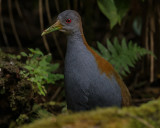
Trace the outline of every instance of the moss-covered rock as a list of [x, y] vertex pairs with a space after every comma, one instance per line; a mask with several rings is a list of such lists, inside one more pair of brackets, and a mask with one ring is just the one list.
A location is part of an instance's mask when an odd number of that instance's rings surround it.
[[51, 117], [43, 119], [38, 120], [28, 125], [23, 126], [23, 128], [159, 128], [160, 124], [160, 100], [155, 100], [157, 101], [152, 101], [143, 105], [139, 107], [133, 107], [118, 109], [120, 108], [106, 108], [100, 109], [84, 112], [68, 114], [62, 114], [56, 117]]
[[[4, 128], [8, 127], [12, 128], [13, 127], [17, 127], [22, 124], [31, 122], [35, 119], [39, 118], [40, 117], [44, 117], [52, 114], [56, 114], [60, 112], [64, 105], [60, 103], [48, 100], [50, 96], [43, 96], [39, 95], [38, 90], [38, 86], [34, 83], [29, 80], [28, 77], [23, 76], [21, 72], [23, 71], [27, 71], [28, 70], [24, 68], [23, 58], [20, 57], [20, 55], [16, 55], [10, 54], [5, 53], [0, 50], [0, 128]], [[48, 85], [49, 88], [53, 87]], [[54, 93], [52, 90], [52, 94], [51, 97]]]
[[11, 124], [10, 123], [18, 119], [21, 115], [22, 114], [29, 113], [32, 109], [32, 108], [34, 101], [35, 93], [32, 88], [32, 83], [25, 78], [21, 77], [20, 72], [20, 70], [23, 70], [22, 63], [15, 58], [13, 57], [17, 57], [10, 54], [7, 54], [3, 52], [0, 49], [0, 105], [0, 111], [1, 109], [0, 116], [1, 121], [0, 123], [0, 127], [7, 127]]

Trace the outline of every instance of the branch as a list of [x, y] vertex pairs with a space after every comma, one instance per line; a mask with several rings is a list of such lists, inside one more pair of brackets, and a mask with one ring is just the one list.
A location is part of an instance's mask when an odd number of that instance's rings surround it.
[[[52, 36], [53, 38], [58, 51], [62, 59], [64, 60], [64, 57], [63, 52], [60, 46], [54, 33], [52, 33]], [[48, 0], [45, 0], [46, 10], [49, 23], [51, 26], [52, 22], [51, 15], [49, 9], [50, 11], [49, 4]]]
[[16, 39], [16, 41], [20, 50], [24, 49], [22, 47], [22, 45], [17, 32], [16, 29], [13, 16], [12, 11], [12, 0], [8, 0], [8, 1], [9, 15], [10, 19], [13, 32]]
[[4, 39], [4, 41], [7, 47], [9, 47], [9, 45], [8, 40], [6, 35], [4, 26], [3, 22], [2, 11], [2, 0], [0, 0], [0, 23], [2, 35]]
[[[43, 11], [42, 0], [39, 0], [39, 9], [40, 21], [41, 33], [44, 29], [43, 16]], [[46, 48], [47, 52], [50, 52], [50, 49], [47, 41], [45, 36], [42, 36], [45, 48]]]

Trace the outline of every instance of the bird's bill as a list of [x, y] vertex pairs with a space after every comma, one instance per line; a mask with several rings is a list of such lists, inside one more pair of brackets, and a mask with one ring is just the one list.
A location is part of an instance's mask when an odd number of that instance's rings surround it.
[[62, 29], [63, 26], [62, 25], [58, 19], [57, 22], [42, 32], [41, 36], [45, 35], [54, 31], [56, 31]]

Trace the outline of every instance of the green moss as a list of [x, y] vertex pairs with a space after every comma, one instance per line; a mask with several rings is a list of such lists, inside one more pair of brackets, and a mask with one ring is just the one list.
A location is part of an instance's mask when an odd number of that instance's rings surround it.
[[157, 101], [152, 101], [139, 107], [133, 107], [118, 109], [120, 108], [108, 108], [100, 109], [84, 112], [75, 113], [67, 114], [63, 114], [56, 117], [52, 117], [38, 120], [31, 124], [23, 126], [23, 128], [37, 128], [35, 127], [42, 128], [42, 127], [49, 128], [59, 128], [63, 127], [70, 128], [88, 128], [92, 127], [105, 128], [139, 128], [148, 127], [153, 128], [151, 127], [158, 128], [160, 125], [160, 100], [155, 100]]

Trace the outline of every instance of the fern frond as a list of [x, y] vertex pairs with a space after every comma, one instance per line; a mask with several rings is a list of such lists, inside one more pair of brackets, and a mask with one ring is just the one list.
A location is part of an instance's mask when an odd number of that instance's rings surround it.
[[113, 43], [109, 40], [106, 41], [107, 48], [104, 46], [99, 42], [97, 42], [97, 45], [100, 52], [100, 55], [103, 57], [113, 65], [118, 73], [123, 76], [126, 76], [129, 72], [130, 74], [130, 67], [134, 67], [137, 61], [143, 57], [143, 56], [147, 54], [155, 56], [154, 55], [151, 51], [150, 51], [137, 45], [137, 43], [132, 43], [134, 42], [130, 41], [127, 43], [125, 38], [122, 39], [120, 43], [117, 38], [114, 38]]

